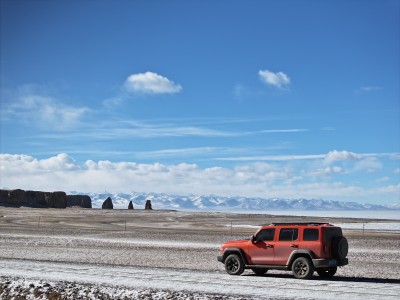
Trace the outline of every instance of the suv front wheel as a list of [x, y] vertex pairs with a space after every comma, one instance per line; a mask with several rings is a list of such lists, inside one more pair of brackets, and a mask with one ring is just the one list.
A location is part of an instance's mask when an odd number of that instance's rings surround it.
[[313, 263], [308, 258], [304, 257], [299, 257], [293, 262], [292, 267], [292, 271], [294, 276], [299, 279], [309, 279], [313, 274], [315, 269]]
[[245, 266], [242, 259], [236, 254], [232, 254], [228, 256], [225, 261], [225, 268], [226, 272], [230, 275], [239, 275], [243, 273], [244, 271]]

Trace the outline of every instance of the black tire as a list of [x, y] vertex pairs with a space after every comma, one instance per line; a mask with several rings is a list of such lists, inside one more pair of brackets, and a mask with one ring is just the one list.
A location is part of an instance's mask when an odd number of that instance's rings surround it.
[[292, 267], [293, 276], [299, 279], [307, 279], [311, 278], [314, 272], [315, 268], [311, 260], [305, 257], [299, 257], [293, 262]]
[[337, 271], [337, 267], [328, 267], [326, 268], [320, 268], [316, 269], [316, 271], [320, 277], [327, 278], [333, 277]]
[[245, 266], [240, 256], [236, 254], [231, 254], [226, 258], [225, 263], [225, 268], [226, 272], [230, 275], [239, 275], [243, 273], [244, 271]]
[[348, 242], [346, 238], [342, 236], [340, 237], [335, 237], [332, 241], [332, 256], [338, 259], [345, 259], [348, 253]]
[[267, 273], [268, 269], [269, 268], [252, 268], [251, 270], [257, 275], [262, 275], [266, 273]]

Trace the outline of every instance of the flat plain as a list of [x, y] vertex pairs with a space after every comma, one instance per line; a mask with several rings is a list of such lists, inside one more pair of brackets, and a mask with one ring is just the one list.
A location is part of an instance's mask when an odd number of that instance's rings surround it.
[[[87, 291], [81, 298], [106, 299], [120, 298], [135, 299], [212, 299], [216, 298], [227, 299], [337, 299], [345, 298], [360, 299], [396, 299], [400, 291], [400, 231], [362, 230], [362, 224], [367, 222], [382, 223], [398, 222], [398, 220], [277, 216], [270, 214], [248, 214], [238, 213], [125, 210], [77, 209], [41, 209], [0, 207], [0, 262], [3, 266], [0, 270], [1, 281], [0, 294], [4, 299], [17, 299], [15, 295], [48, 294], [48, 290], [39, 291], [38, 286], [43, 287], [46, 283], [62, 299], [72, 299], [78, 296], [70, 291]], [[353, 223], [361, 226], [343, 231], [349, 242], [349, 265], [339, 269], [337, 274], [332, 280], [322, 280], [316, 275], [309, 281], [293, 279], [290, 272], [270, 271], [265, 276], [255, 276], [248, 270], [240, 277], [227, 275], [222, 264], [216, 260], [221, 244], [227, 240], [248, 238], [262, 225], [277, 222], [326, 222], [334, 224]], [[93, 295], [89, 297], [89, 292], [94, 290]], [[107, 286], [108, 290], [98, 290]]]

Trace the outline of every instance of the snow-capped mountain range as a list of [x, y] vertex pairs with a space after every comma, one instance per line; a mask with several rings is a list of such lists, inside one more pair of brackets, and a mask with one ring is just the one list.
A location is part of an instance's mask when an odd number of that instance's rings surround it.
[[114, 208], [125, 209], [128, 207], [129, 201], [133, 202], [134, 208], [144, 208], [146, 200], [151, 200], [154, 209], [194, 210], [213, 211], [254, 211], [285, 210], [400, 210], [400, 204], [388, 205], [364, 204], [353, 202], [345, 202], [317, 199], [290, 199], [272, 198], [268, 199], [262, 198], [238, 197], [228, 197], [212, 195], [189, 195], [185, 196], [160, 193], [140, 193], [136, 192], [128, 193], [86, 193], [70, 192], [69, 195], [80, 194], [85, 194], [91, 197], [93, 208], [101, 208], [103, 202], [108, 196], [113, 200]]

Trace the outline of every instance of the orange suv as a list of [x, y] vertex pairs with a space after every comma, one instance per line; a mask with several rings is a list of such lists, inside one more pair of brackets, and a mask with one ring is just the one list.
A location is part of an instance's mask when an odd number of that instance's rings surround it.
[[231, 275], [241, 275], [245, 269], [251, 269], [255, 274], [260, 275], [266, 273], [270, 269], [287, 270], [291, 270], [296, 278], [307, 279], [311, 277], [315, 271], [322, 277], [331, 277], [336, 273], [337, 268], [348, 264], [348, 259], [346, 258], [348, 251], [348, 244], [347, 239], [343, 236], [341, 228], [327, 223], [273, 223], [273, 224], [261, 227], [249, 240], [240, 240], [230, 241], [223, 244], [221, 250], [221, 255], [217, 256], [218, 261], [224, 263], [226, 272]]

